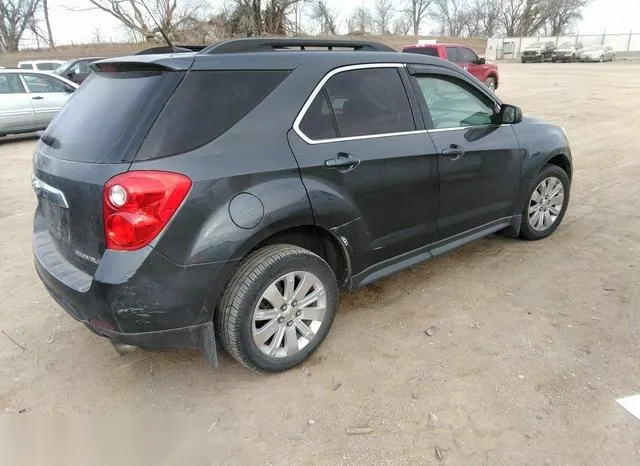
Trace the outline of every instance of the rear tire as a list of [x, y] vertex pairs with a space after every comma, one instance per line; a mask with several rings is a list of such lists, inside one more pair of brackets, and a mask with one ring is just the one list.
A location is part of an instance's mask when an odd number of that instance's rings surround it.
[[604, 62], [604, 58], [602, 54], [599, 59], [599, 63], [600, 61], [601, 63]]
[[521, 63], [524, 63], [522, 64], [526, 63], [526, 61], [524, 57], [521, 57]]
[[264, 247], [250, 254], [242, 263], [228, 284], [219, 304], [214, 321], [219, 338], [228, 353], [246, 367], [257, 372], [280, 372], [291, 368], [303, 362], [319, 347], [330, 330], [338, 306], [338, 286], [333, 271], [323, 259], [308, 250], [293, 245], [279, 244]]
[[522, 222], [520, 236], [528, 240], [537, 240], [545, 238], [552, 234], [558, 227], [562, 221], [568, 204], [570, 192], [570, 181], [566, 172], [561, 168], [555, 165], [546, 165], [535, 179], [528, 193], [522, 212]]

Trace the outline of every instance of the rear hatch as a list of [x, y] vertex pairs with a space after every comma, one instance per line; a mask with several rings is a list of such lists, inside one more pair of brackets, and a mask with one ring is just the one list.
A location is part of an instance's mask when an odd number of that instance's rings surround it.
[[[34, 247], [39, 257], [46, 256], [52, 266], [61, 269], [61, 264], [70, 263], [87, 274], [93, 275], [105, 250], [102, 210], [103, 185], [112, 177], [127, 170], [144, 137], [164, 105], [185, 73], [149, 64], [116, 63], [99, 65], [101, 69], [91, 75], [73, 95], [49, 126], [36, 147], [33, 165], [33, 182], [38, 201], [34, 222]], [[73, 273], [62, 266], [61, 274]]]

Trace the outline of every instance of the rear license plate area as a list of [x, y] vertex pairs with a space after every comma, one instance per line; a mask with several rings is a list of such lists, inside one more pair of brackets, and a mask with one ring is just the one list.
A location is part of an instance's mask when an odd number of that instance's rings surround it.
[[52, 237], [57, 241], [67, 245], [70, 243], [69, 213], [68, 209], [54, 204], [42, 198], [39, 200], [42, 213], [46, 223], [47, 229]]

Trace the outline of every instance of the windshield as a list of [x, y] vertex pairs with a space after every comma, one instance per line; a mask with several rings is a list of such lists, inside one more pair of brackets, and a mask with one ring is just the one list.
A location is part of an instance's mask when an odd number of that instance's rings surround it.
[[543, 46], [544, 45], [540, 42], [535, 42], [528, 45], [527, 48], [539, 48]]
[[574, 47], [574, 43], [568, 42], [564, 42], [566, 43], [562, 43], [559, 47], [561, 49], [570, 49]]
[[55, 67], [54, 73], [58, 74], [62, 74], [69, 65], [72, 62], [68, 61], [61, 64], [56, 69]]

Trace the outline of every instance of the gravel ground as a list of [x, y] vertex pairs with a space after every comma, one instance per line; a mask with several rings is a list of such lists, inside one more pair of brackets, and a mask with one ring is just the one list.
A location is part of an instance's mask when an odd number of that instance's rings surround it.
[[[100, 456], [89, 450], [85, 464], [116, 464], [116, 457], [137, 464], [518, 464], [640, 464], [640, 425], [614, 399], [640, 391], [638, 363], [640, 258], [640, 158], [637, 150], [640, 131], [640, 64], [618, 62], [611, 64], [502, 64], [499, 94], [528, 113], [565, 126], [573, 146], [575, 170], [571, 202], [562, 226], [552, 237], [537, 243], [494, 236], [343, 297], [330, 337], [306, 365], [280, 375], [264, 376], [248, 372], [223, 353], [219, 369], [208, 368], [194, 351], [137, 352], [121, 358], [107, 341], [93, 335], [54, 304], [40, 283], [32, 265], [30, 236], [34, 197], [30, 187], [30, 168], [34, 139], [16, 138], [0, 143], [0, 242], [0, 412], [26, 418], [40, 414], [73, 414], [93, 422], [113, 422], [111, 435], [77, 437], [58, 444], [60, 451], [82, 440], [101, 443]], [[124, 446], [147, 436], [154, 449], [141, 448], [137, 456]], [[155, 422], [156, 415], [171, 422]]]

